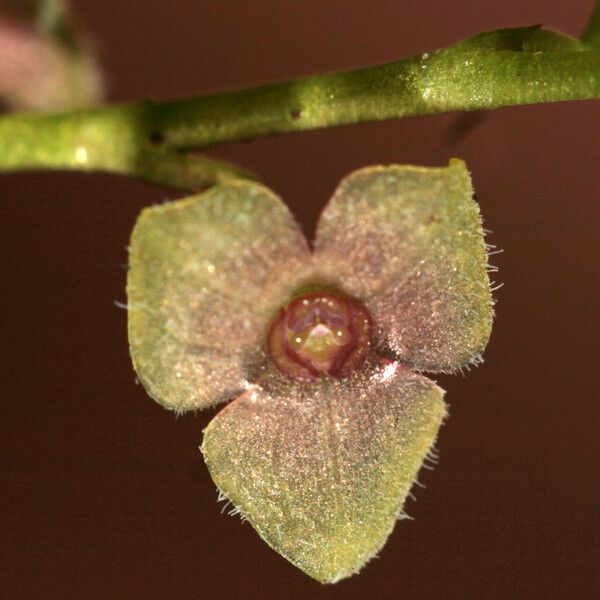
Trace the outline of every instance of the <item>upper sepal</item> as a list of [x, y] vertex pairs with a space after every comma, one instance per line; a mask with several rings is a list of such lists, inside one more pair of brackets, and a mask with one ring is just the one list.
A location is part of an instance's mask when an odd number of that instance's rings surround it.
[[315, 259], [341, 287], [364, 302], [373, 317], [376, 347], [384, 353], [390, 353], [410, 368], [435, 372], [450, 372], [478, 359], [490, 336], [493, 313], [493, 305], [487, 268], [487, 256], [480, 214], [466, 166], [462, 161], [452, 160], [447, 168], [432, 168], [408, 166], [370, 167], [352, 173], [341, 182], [319, 220], [315, 244]]
[[150, 395], [166, 407], [179, 411], [205, 407], [236, 396], [265, 364], [264, 339], [269, 320], [288, 296], [299, 272], [311, 260], [307, 243], [285, 204], [273, 193], [258, 183], [240, 181], [217, 186], [205, 193], [182, 200], [145, 209], [138, 219], [131, 236], [127, 290], [130, 352], [136, 372]]

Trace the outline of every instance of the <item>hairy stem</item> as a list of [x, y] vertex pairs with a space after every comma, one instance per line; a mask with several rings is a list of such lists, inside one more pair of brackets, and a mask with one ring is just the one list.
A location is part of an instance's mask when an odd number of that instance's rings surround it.
[[[564, 35], [534, 27], [504, 30], [481, 34], [444, 49], [379, 66], [161, 104], [145, 103], [107, 107], [59, 114], [9, 114], [0, 118], [0, 170], [55, 168], [85, 170], [104, 170], [138, 175], [156, 181], [155, 172], [159, 170], [164, 182], [187, 188], [197, 173], [200, 187], [235, 173], [235, 169], [224, 164], [193, 159], [193, 168], [177, 157], [182, 151], [203, 148], [228, 141], [370, 121], [463, 110], [490, 109], [513, 105], [595, 98], [600, 98], [600, 52], [594, 45], [598, 31], [598, 13], [596, 9], [584, 43]], [[158, 161], [167, 158], [161, 168]]]
[[444, 50], [424, 54], [388, 64], [359, 70], [320, 76], [235, 92], [158, 105], [153, 110], [154, 127], [163, 137], [166, 144], [180, 149], [204, 147], [227, 141], [355, 123], [463, 110], [492, 109], [504, 106], [600, 97], [600, 53], [585, 50], [580, 42], [535, 27], [482, 34]]

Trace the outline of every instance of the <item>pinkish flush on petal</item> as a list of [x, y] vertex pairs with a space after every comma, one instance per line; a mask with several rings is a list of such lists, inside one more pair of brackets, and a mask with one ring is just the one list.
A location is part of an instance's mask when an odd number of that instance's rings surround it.
[[316, 379], [325, 374], [341, 379], [362, 365], [371, 341], [371, 319], [367, 310], [361, 302], [336, 291], [320, 291], [297, 296], [285, 306], [280, 309], [270, 325], [267, 338], [268, 351], [277, 368], [286, 375], [295, 379], [309, 381]]

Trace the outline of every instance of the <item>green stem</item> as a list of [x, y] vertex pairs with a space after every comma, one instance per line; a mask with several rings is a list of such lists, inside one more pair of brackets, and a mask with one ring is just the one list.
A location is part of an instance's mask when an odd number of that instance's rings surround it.
[[[48, 168], [87, 170], [94, 169], [134, 174], [153, 179], [147, 164], [157, 165], [160, 158], [171, 157], [170, 167], [165, 163], [163, 178], [175, 186], [180, 178], [188, 188], [190, 173], [176, 158], [176, 152], [209, 146], [228, 141], [370, 121], [463, 110], [493, 109], [505, 106], [600, 97], [600, 52], [572, 38], [534, 27], [481, 34], [445, 49], [374, 67], [162, 104], [143, 103], [58, 114], [9, 114], [0, 118], [0, 171]], [[214, 173], [200, 182], [205, 185], [210, 177], [228, 177], [232, 167], [213, 165], [203, 171]]]
[[151, 182], [169, 186], [195, 190], [200, 189], [234, 178], [256, 179], [250, 172], [221, 161], [198, 156], [180, 154], [163, 146], [147, 129], [147, 104], [127, 106], [117, 106], [53, 115], [12, 113], [0, 119], [0, 171], [43, 169], [61, 169], [87, 171], [97, 170], [134, 175]]
[[168, 145], [179, 149], [200, 148], [228, 141], [363, 122], [464, 110], [491, 109], [513, 105], [600, 97], [600, 53], [585, 50], [580, 42], [535, 27], [482, 34], [444, 50], [428, 53], [380, 66], [305, 79], [159, 105], [153, 111], [154, 126]]

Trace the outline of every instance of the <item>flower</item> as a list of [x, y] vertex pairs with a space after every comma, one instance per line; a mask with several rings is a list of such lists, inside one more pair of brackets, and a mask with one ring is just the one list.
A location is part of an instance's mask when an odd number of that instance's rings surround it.
[[285, 204], [263, 185], [240, 181], [216, 187], [201, 195], [143, 210], [132, 234], [128, 283], [130, 348], [134, 366], [149, 395], [165, 406], [178, 412], [207, 407], [233, 398], [206, 427], [201, 450], [215, 484], [270, 546], [314, 579], [331, 583], [357, 572], [383, 545], [401, 512], [404, 499], [436, 437], [446, 411], [441, 388], [419, 372], [451, 372], [478, 360], [491, 332], [492, 304], [481, 221], [465, 164], [454, 159], [446, 169], [397, 166], [364, 168], [343, 179], [320, 218], [312, 252]]

